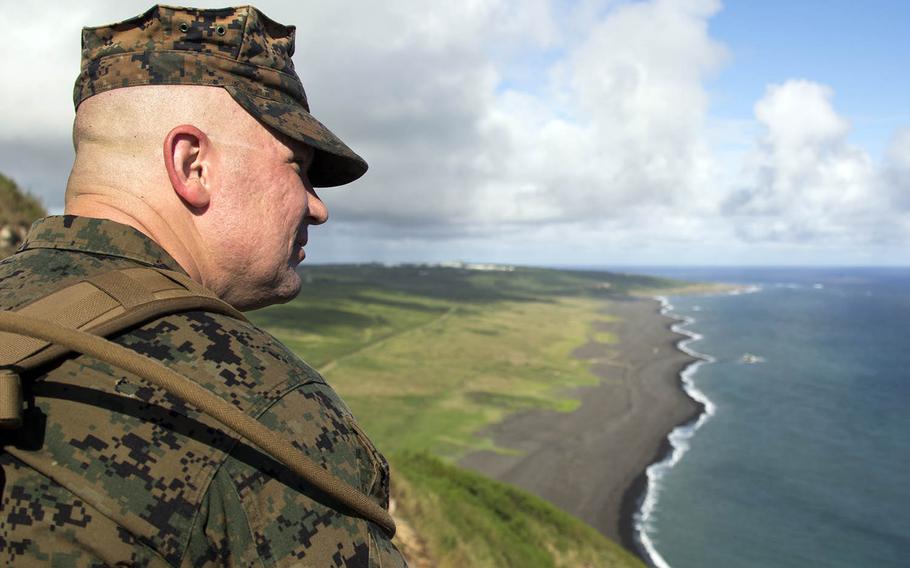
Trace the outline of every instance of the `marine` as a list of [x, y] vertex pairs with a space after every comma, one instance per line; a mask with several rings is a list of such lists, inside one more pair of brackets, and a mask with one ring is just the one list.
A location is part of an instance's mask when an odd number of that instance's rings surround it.
[[[82, 67], [74, 89], [76, 158], [66, 189], [65, 214], [37, 220], [15, 255], [0, 261], [0, 310], [23, 313], [55, 292], [84, 281], [108, 282], [112, 295], [130, 299], [134, 293], [117, 274], [143, 268], [200, 289], [242, 311], [289, 300], [301, 290], [297, 266], [304, 258], [310, 227], [326, 223], [329, 213], [314, 188], [346, 184], [365, 174], [368, 164], [310, 114], [306, 94], [293, 66], [294, 28], [276, 23], [253, 7], [207, 10], [156, 6], [131, 20], [82, 30]], [[342, 505], [277, 458], [180, 397], [99, 357], [73, 353], [22, 373], [24, 408], [21, 426], [0, 432], [0, 566], [405, 566], [387, 528]], [[190, 309], [145, 321], [109, 336], [109, 340], [175, 372], [277, 434], [338, 481], [386, 510], [389, 502], [389, 467], [342, 400], [317, 372], [269, 334], [229, 311]]]

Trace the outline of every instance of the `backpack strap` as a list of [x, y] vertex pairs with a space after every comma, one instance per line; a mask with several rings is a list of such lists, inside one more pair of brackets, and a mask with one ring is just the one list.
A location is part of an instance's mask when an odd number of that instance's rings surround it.
[[[213, 293], [184, 275], [173, 271], [153, 268], [129, 268], [104, 273], [85, 279], [40, 298], [17, 310], [19, 314], [102, 336], [108, 336], [136, 325], [178, 312], [200, 310], [224, 314], [243, 321], [248, 321], [241, 313]], [[66, 354], [71, 350], [40, 339], [0, 332], [0, 367], [16, 366], [22, 369], [34, 368]]]
[[[163, 316], [186, 311], [197, 310], [219, 313], [247, 321], [241, 313], [207, 289], [181, 273], [162, 269], [141, 267], [116, 270], [96, 275], [62, 288], [31, 302], [13, 313], [58, 325], [68, 329], [82, 331], [105, 337]], [[22, 421], [22, 394], [20, 374], [70, 353], [73, 349], [40, 338], [0, 331], [0, 428], [11, 429], [18, 428]]]

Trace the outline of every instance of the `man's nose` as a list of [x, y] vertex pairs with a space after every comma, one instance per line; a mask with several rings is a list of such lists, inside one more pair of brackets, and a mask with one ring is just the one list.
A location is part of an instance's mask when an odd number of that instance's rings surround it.
[[328, 218], [328, 210], [326, 205], [311, 187], [308, 187], [308, 204], [307, 223], [313, 225], [317, 225], [325, 223]]

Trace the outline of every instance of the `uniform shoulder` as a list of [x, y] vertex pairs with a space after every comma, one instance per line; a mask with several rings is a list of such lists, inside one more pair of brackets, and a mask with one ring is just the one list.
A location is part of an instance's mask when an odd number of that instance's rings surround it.
[[82, 252], [52, 249], [30, 249], [0, 260], [0, 309], [14, 310], [48, 294], [97, 273], [138, 266], [134, 261], [115, 257], [108, 257]]
[[189, 311], [159, 318], [113, 338], [118, 343], [158, 361], [184, 376], [228, 400], [250, 415], [257, 416], [287, 393], [303, 384], [325, 384], [320, 374], [269, 333], [251, 323], [222, 314], [202, 311]]

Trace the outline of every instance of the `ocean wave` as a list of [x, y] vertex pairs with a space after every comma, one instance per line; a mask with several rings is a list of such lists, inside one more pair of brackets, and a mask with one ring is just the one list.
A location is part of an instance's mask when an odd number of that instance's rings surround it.
[[771, 284], [772, 288], [795, 290], [824, 290], [826, 286], [822, 283], [812, 283], [814, 284], [779, 282]]
[[758, 285], [750, 285], [742, 287], [733, 289], [726, 294], [733, 296], [739, 295], [756, 293], [762, 291], [762, 287]]
[[[688, 345], [704, 338], [699, 334], [684, 327], [696, 322], [694, 318], [672, 314], [673, 306], [666, 297], [659, 296], [655, 298], [661, 303], [660, 313], [678, 321], [671, 326], [671, 330], [687, 337], [677, 342], [677, 349], [698, 359], [683, 369], [680, 376], [682, 386], [687, 395], [701, 405], [703, 410], [695, 421], [678, 426], [667, 436], [671, 450], [664, 459], [649, 466], [646, 470], [646, 487], [640, 507], [634, 518], [635, 531], [640, 545], [651, 563], [657, 568], [671, 568], [669, 564], [657, 551], [653, 537], [656, 533], [656, 529], [652, 522], [660, 492], [662, 488], [660, 481], [680, 460], [690, 447], [689, 441], [698, 429], [716, 413], [716, 406], [706, 395], [695, 386], [692, 379], [700, 366], [717, 361], [712, 356], [695, 351]], [[756, 292], [761, 289], [757, 287], [751, 287]], [[755, 293], [751, 291], [738, 293]]]

